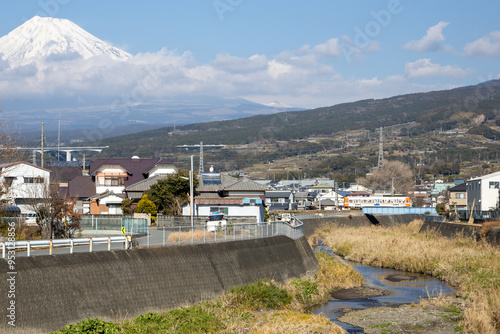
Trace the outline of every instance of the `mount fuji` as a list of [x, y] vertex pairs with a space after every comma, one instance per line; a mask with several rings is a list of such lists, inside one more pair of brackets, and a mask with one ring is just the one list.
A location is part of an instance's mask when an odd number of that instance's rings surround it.
[[147, 128], [232, 119], [261, 114], [269, 114], [292, 109], [277, 104], [268, 106], [249, 101], [227, 92], [227, 86], [207, 84], [205, 80], [213, 75], [213, 70], [197, 64], [188, 53], [179, 55], [164, 49], [155, 53], [140, 53], [134, 56], [99, 39], [69, 20], [35, 16], [0, 39], [0, 78], [1, 118], [9, 123], [16, 132], [25, 133], [39, 130], [43, 121], [48, 131], [56, 129], [60, 118], [64, 130], [69, 131], [73, 137], [81, 136], [83, 131], [73, 131], [77, 129], [92, 129], [102, 137], [134, 132]]
[[88, 59], [95, 56], [106, 55], [115, 60], [126, 60], [132, 58], [132, 55], [103, 41], [84, 30], [74, 23], [66, 19], [60, 19], [56, 18], [35, 16], [0, 39], [0, 54], [3, 54], [3, 60], [36, 58], [59, 57], [59, 59], [79, 57], [83, 59]]

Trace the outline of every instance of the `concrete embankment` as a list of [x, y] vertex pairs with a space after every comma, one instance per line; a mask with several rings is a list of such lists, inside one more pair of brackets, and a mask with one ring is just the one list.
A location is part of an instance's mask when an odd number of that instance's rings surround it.
[[[159, 248], [111, 251], [17, 258], [13, 270], [6, 259], [0, 259], [0, 275], [2, 290], [0, 298], [2, 320], [0, 326], [0, 333], [45, 333], [62, 328], [68, 324], [95, 317], [108, 321], [128, 319], [149, 312], [159, 312], [218, 297], [233, 287], [252, 283], [262, 278], [274, 279], [282, 283], [292, 278], [315, 274], [318, 269], [318, 264], [309, 245], [304, 237], [294, 240], [282, 236], [271, 238], [213, 244], [194, 245]], [[8, 314], [15, 315], [15, 327], [8, 325]], [[14, 311], [7, 310], [13, 300], [15, 307]], [[9, 289], [13, 290], [15, 299], [7, 293]], [[12, 284], [7, 280], [13, 276]]]
[[409, 214], [407, 215], [360, 215], [356, 216], [352, 215], [338, 217], [320, 218], [312, 218], [302, 219], [304, 226], [304, 235], [308, 237], [312, 235], [317, 228], [326, 225], [335, 225], [341, 227], [366, 227], [376, 225], [387, 227], [395, 226], [401, 224], [408, 224], [414, 220], [419, 219], [423, 220], [425, 216], [423, 215]]
[[433, 231], [438, 233], [443, 236], [449, 238], [453, 238], [458, 235], [462, 235], [476, 240], [485, 240], [489, 243], [493, 245], [500, 245], [500, 228], [494, 228], [482, 234], [482, 225], [475, 225], [459, 223], [439, 222], [425, 221], [420, 230], [420, 233], [429, 232]]

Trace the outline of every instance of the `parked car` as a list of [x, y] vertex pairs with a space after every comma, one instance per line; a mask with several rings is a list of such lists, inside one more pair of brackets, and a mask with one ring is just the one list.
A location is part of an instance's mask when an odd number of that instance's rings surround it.
[[26, 225], [35, 226], [37, 225], [36, 214], [34, 213], [28, 213], [25, 218], [25, 222], [24, 222]]

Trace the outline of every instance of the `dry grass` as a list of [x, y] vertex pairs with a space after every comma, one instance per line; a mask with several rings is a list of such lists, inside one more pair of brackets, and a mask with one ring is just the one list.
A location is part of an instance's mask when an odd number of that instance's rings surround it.
[[253, 323], [253, 328], [248, 332], [251, 334], [285, 334], [294, 333], [298, 334], [321, 333], [328, 333], [337, 334], [345, 333], [340, 327], [326, 318], [318, 315], [306, 314], [297, 314], [296, 312], [288, 311], [280, 311], [270, 314], [266, 314], [258, 318], [258, 320]]
[[[180, 241], [183, 242], [187, 242], [192, 240], [197, 241], [201, 241], [205, 239], [209, 239], [210, 240], [214, 238], [214, 233], [210, 232], [205, 232], [201, 230], [196, 230], [192, 233], [191, 231], [187, 232], [180, 232]], [[169, 235], [167, 241], [169, 243], [175, 243], [179, 242], [179, 232], [174, 232]]]
[[500, 229], [500, 221], [496, 220], [497, 221], [491, 221], [483, 223], [481, 228], [480, 230], [480, 234], [485, 235], [490, 231], [496, 229]]
[[424, 273], [441, 279], [455, 287], [462, 296], [470, 300], [469, 306], [464, 311], [465, 320], [464, 327], [465, 332], [496, 333], [500, 331], [500, 249], [483, 242], [477, 242], [462, 236], [452, 239], [446, 239], [432, 232], [419, 233], [422, 221], [414, 221], [408, 225], [389, 228], [378, 227], [340, 228], [333, 226], [317, 231], [318, 237], [335, 252], [339, 253], [351, 260], [376, 267], [386, 267], [404, 271]]

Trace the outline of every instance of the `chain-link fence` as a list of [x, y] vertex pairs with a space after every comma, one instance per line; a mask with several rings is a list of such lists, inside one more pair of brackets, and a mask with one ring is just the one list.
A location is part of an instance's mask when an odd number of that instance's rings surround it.
[[[80, 226], [83, 234], [121, 234], [123, 233], [129, 235], [146, 234], [148, 230], [148, 223], [147, 219], [141, 218], [107, 217], [94, 217], [92, 216], [88, 217], [86, 216], [81, 218]], [[123, 227], [125, 231], [122, 230]]]
[[244, 224], [234, 224], [228, 223], [225, 225], [220, 225], [215, 228], [204, 225], [189, 227], [182, 226], [176, 227], [162, 227], [150, 229], [148, 234], [144, 237], [136, 239], [140, 247], [149, 247], [166, 246], [186, 244], [213, 243], [219, 242], [234, 241], [263, 238], [281, 235], [287, 236], [293, 239], [297, 239], [303, 236], [303, 226], [299, 219], [295, 219], [290, 222], [285, 222], [279, 221], [266, 223]]

